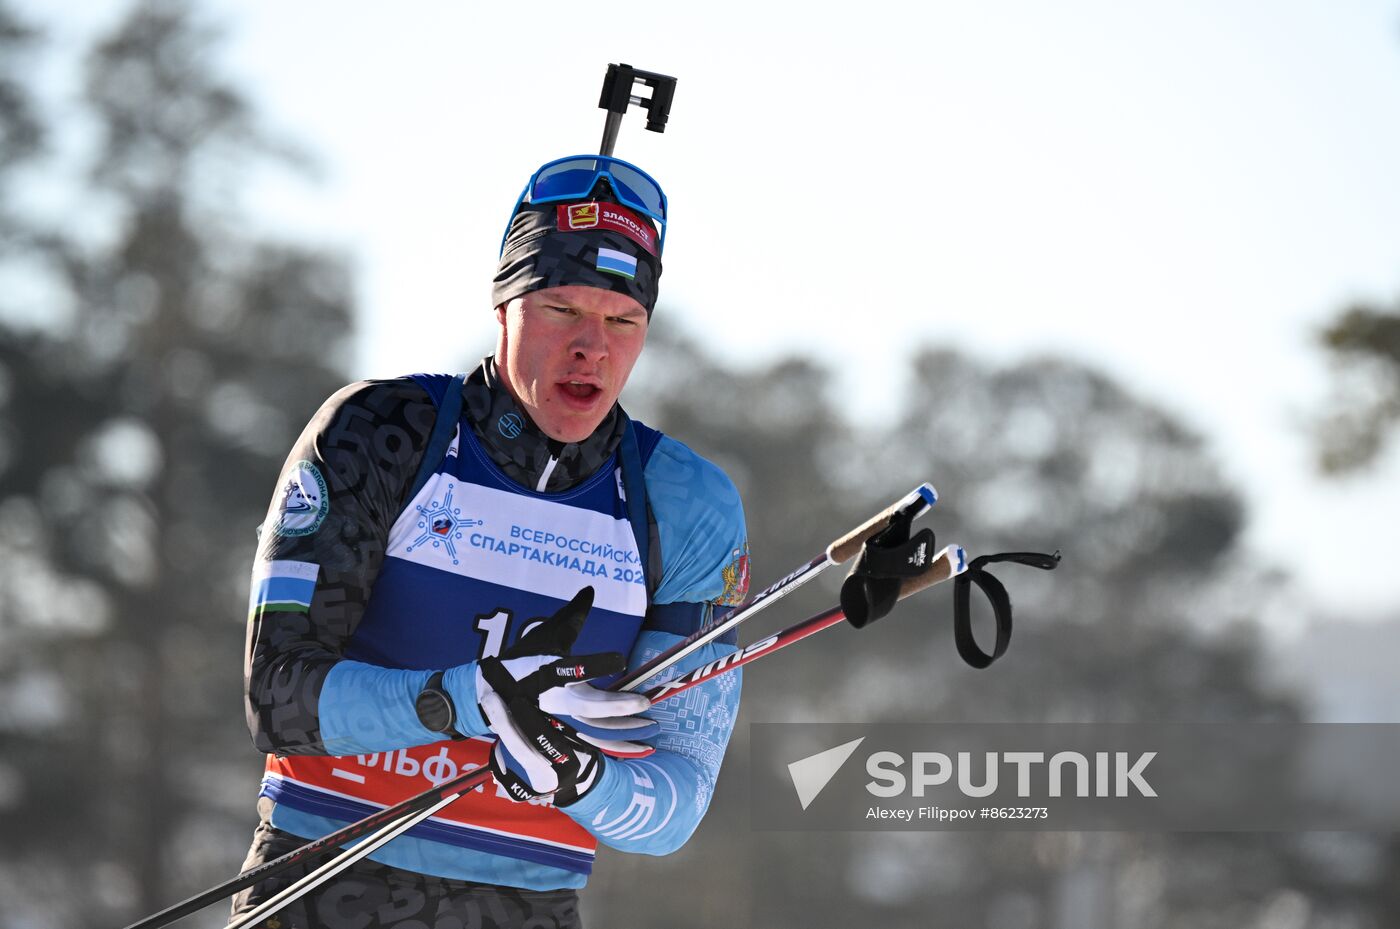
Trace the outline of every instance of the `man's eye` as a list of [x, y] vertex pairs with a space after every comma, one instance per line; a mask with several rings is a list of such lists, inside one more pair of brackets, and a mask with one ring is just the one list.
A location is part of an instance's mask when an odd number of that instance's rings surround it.
[[637, 324], [636, 320], [624, 317], [612, 317], [610, 321], [622, 324], [629, 327], [638, 325]]

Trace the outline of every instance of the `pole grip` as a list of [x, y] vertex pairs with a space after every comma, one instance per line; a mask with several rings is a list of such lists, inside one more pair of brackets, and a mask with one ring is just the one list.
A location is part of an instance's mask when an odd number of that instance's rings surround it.
[[827, 557], [834, 563], [844, 563], [860, 553], [866, 541], [888, 528], [895, 518], [909, 508], [914, 508], [914, 517], [920, 514], [937, 502], [937, 493], [931, 484], [925, 483], [860, 526], [834, 541], [827, 548]]
[[954, 544], [945, 547], [931, 560], [926, 570], [918, 575], [904, 579], [899, 590], [898, 599], [902, 600], [934, 585], [950, 579], [964, 572], [968, 566], [965, 551], [961, 546]]

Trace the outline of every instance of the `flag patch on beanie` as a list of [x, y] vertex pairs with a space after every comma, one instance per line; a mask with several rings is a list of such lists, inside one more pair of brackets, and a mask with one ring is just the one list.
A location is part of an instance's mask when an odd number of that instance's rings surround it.
[[597, 270], [622, 276], [631, 279], [635, 279], [637, 268], [637, 259], [621, 251], [600, 247], [595, 265]]

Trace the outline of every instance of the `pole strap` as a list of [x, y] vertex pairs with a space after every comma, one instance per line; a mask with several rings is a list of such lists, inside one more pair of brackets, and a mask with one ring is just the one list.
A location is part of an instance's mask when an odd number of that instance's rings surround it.
[[[954, 592], [954, 620], [955, 642], [959, 655], [970, 666], [980, 669], [988, 667], [1006, 652], [1012, 632], [1012, 607], [1009, 595], [1002, 583], [984, 568], [988, 563], [1009, 562], [1052, 571], [1061, 561], [1060, 551], [1049, 555], [1031, 552], [1011, 552], [980, 556], [971, 561], [966, 571], [956, 578]], [[995, 641], [991, 652], [984, 651], [977, 643], [972, 631], [971, 614], [971, 589], [974, 585], [982, 591], [992, 608], [995, 622]]]

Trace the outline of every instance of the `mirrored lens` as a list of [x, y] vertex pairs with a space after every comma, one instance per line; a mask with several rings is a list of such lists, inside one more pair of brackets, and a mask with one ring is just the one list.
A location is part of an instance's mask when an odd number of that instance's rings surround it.
[[571, 159], [542, 169], [537, 175], [531, 190], [530, 198], [532, 202], [540, 202], [552, 199], [586, 196], [591, 189], [599, 169], [598, 159]]
[[656, 182], [639, 170], [608, 158], [594, 158], [580, 157], [567, 159], [541, 169], [535, 177], [528, 198], [534, 203], [585, 197], [590, 194], [600, 175], [608, 177], [619, 200], [656, 218], [665, 220], [665, 197]]
[[665, 213], [664, 198], [658, 185], [651, 178], [628, 166], [614, 162], [608, 170], [620, 189], [619, 193], [622, 198], [632, 200], [633, 204], [664, 219]]

